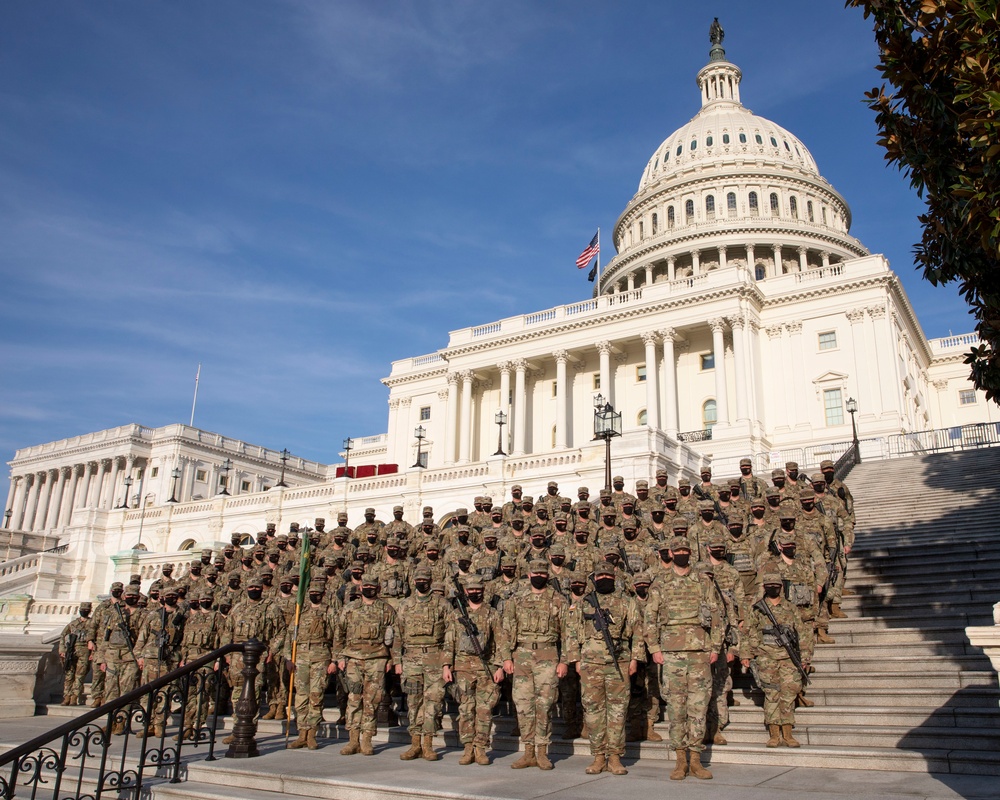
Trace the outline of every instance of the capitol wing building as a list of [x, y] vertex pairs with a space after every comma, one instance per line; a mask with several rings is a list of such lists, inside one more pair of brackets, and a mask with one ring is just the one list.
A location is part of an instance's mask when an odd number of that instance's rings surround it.
[[613, 469], [629, 486], [667, 468], [672, 485], [710, 463], [718, 479], [735, 475], [739, 457], [751, 456], [759, 476], [790, 458], [811, 471], [822, 458], [840, 456], [852, 442], [851, 402], [863, 451], [892, 449], [923, 430], [947, 438], [990, 420], [990, 406], [969, 381], [963, 356], [979, 339], [974, 333], [927, 341], [899, 279], [887, 262], [850, 235], [851, 213], [846, 202], [822, 175], [805, 145], [782, 127], [749, 111], [741, 102], [741, 72], [717, 43], [697, 77], [701, 109], [654, 151], [612, 233], [616, 256], [602, 268], [592, 298], [451, 332], [443, 350], [394, 362], [387, 378], [389, 413], [386, 433], [352, 440], [347, 465], [329, 467], [180, 424], [154, 429], [131, 425], [18, 450], [12, 462], [5, 518], [7, 557], [0, 567], [0, 626], [40, 631], [63, 625], [79, 601], [107, 591], [110, 580], [138, 572], [151, 581], [167, 561], [186, 563], [185, 549], [220, 546], [235, 533], [253, 535], [271, 521], [282, 529], [347, 510], [352, 527], [369, 505], [386, 521], [397, 503], [412, 524], [429, 504], [439, 524], [483, 494], [502, 502], [515, 482], [536, 496], [554, 479], [567, 497], [586, 484], [595, 498], [604, 481], [606, 442], [594, 440], [596, 395], [622, 415], [622, 435], [611, 442]]

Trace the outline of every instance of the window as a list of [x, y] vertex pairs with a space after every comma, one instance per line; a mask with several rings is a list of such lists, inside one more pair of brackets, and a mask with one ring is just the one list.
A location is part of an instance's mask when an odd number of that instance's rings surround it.
[[723, 136], [723, 144], [729, 144], [730, 142], [730, 137], [728, 133], [724, 133]]
[[807, 201], [807, 217], [809, 222], [814, 222], [814, 214], [813, 205], [812, 201]]
[[713, 146], [713, 138], [710, 134], [706, 139], [706, 146], [709, 147]]
[[828, 332], [823, 332], [818, 335], [818, 343], [820, 351], [837, 349], [837, 339], [835, 330]]
[[150, 476], [151, 478], [155, 478], [157, 477], [159, 472], [159, 468], [157, 467], [152, 467], [151, 470]]
[[732, 217], [736, 216], [737, 208], [736, 196], [734, 192], [729, 192], [727, 195], [727, 204], [728, 216]]
[[249, 492], [251, 489], [251, 483], [245, 480], [241, 482], [240, 492]]
[[827, 212], [825, 207], [824, 206], [821, 210], [821, 212], [822, 224], [826, 225], [827, 223]]
[[425, 468], [428, 466], [428, 454], [425, 450], [419, 454], [417, 461], [420, 467]]
[[705, 200], [706, 214], [709, 219], [713, 219], [715, 215], [715, 203], [714, 196], [708, 195]]
[[693, 200], [687, 200], [685, 204], [685, 213], [687, 222], [692, 222], [694, 215], [694, 205]]
[[229, 484], [229, 476], [220, 476], [219, 483], [220, 487], [228, 488]]
[[708, 353], [704, 353], [700, 355], [700, 366], [702, 371], [711, 370], [715, 368], [714, 357], [713, 351]]
[[760, 281], [766, 279], [766, 269], [763, 265], [759, 264], [755, 267], [755, 280]]
[[692, 140], [690, 144], [690, 150], [693, 151], [697, 149], [697, 140]]
[[593, 373], [593, 390], [597, 391], [601, 389], [601, 377], [600, 373]]
[[196, 471], [196, 481], [201, 482], [206, 482], [207, 478], [207, 472], [201, 468]]
[[636, 378], [637, 382], [642, 382], [646, 381], [647, 374], [646, 373], [646, 365], [640, 365], [636, 367]]
[[656, 235], [658, 231], [658, 214], [653, 212], [651, 219], [651, 229], [652, 235]]
[[644, 223], [640, 219], [639, 224], [639, 236], [640, 240], [644, 238]]
[[426, 421], [430, 420], [431, 416], [431, 410], [430, 406], [425, 406], [420, 408], [419, 415], [420, 421]]
[[264, 484], [262, 487], [262, 491], [270, 491], [272, 487], [268, 484]]
[[739, 136], [739, 142], [742, 144], [746, 144], [747, 140], [746, 136], [744, 133], [740, 133]]
[[179, 551], [189, 551], [193, 549], [195, 544], [196, 543], [194, 539], [187, 539], [180, 544], [177, 549]]
[[755, 141], [758, 145], [762, 145], [763, 144], [763, 140], [760, 134], [755, 134]]
[[642, 409], [637, 416], [637, 424], [640, 426], [646, 426], [648, 422], [648, 417], [646, 409]]
[[758, 197], [757, 193], [752, 191], [748, 196], [748, 204], [751, 216], [757, 216], [759, 212]]
[[558, 395], [558, 385], [557, 381], [553, 381], [552, 384], [552, 392], [551, 396], [555, 399]]
[[715, 399], [709, 399], [703, 404], [702, 413], [703, 427], [710, 430], [718, 421], [717, 414], [717, 405]]
[[791, 217], [794, 219], [798, 219], [797, 198], [793, 196], [789, 198], [789, 205]]
[[969, 405], [976, 404], [977, 400], [975, 390], [971, 389], [959, 390], [959, 399], [960, 405]]
[[778, 195], [775, 193], [771, 193], [769, 199], [770, 205], [770, 209], [772, 216], [777, 216], [779, 212], [779, 206]]
[[787, 141], [784, 141], [783, 143], [786, 150], [787, 151], [790, 153], [791, 151], [791, 149]]
[[675, 222], [675, 214], [673, 206], [669, 206], [667, 210], [667, 222], [668, 228], [673, 229]]
[[841, 389], [829, 389], [823, 391], [825, 416], [827, 426], [832, 426], [844, 424], [844, 413]]
[[777, 147], [778, 145], [777, 141], [776, 141], [775, 137], [771, 136], [770, 138], [770, 142], [772, 146]]
[[683, 151], [683, 146], [679, 144], [676, 150], [676, 155], [679, 156], [681, 155]]

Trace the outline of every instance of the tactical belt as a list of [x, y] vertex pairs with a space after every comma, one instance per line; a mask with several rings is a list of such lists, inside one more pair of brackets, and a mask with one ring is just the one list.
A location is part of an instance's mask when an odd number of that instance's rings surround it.
[[556, 646], [556, 642], [519, 642], [517, 646], [518, 648], [535, 650], [551, 648]]

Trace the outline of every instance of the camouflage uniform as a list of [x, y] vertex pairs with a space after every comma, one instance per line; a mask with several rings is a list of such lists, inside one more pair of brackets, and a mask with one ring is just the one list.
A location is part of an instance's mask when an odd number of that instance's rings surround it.
[[740, 487], [740, 493], [742, 498], [748, 502], [755, 498], [763, 498], [767, 488], [766, 483], [761, 478], [757, 477], [752, 474], [752, 459], [745, 458], [740, 460], [740, 468], [741, 476], [738, 480]]
[[89, 617], [93, 606], [89, 601], [80, 604], [80, 616], [69, 623], [60, 634], [58, 650], [64, 670], [63, 697], [62, 705], [78, 705], [82, 696], [85, 677], [90, 667], [90, 651], [87, 643], [94, 640], [94, 621]]
[[[202, 608], [195, 610], [193, 606], [184, 625], [180, 648], [181, 665], [195, 660], [218, 648], [224, 619], [218, 611]], [[188, 736], [204, 725], [210, 710], [214, 705], [218, 677], [214, 670], [214, 665], [210, 664], [198, 670], [196, 676], [192, 676], [183, 723], [183, 735]], [[210, 596], [203, 592], [203, 600]]]
[[395, 548], [400, 549], [400, 558], [391, 559], [387, 556], [384, 560], [372, 566], [368, 573], [379, 583], [379, 597], [398, 610], [400, 604], [404, 598], [410, 596], [412, 585], [412, 568], [402, 558], [403, 543], [397, 538], [393, 537], [387, 540], [386, 549]]
[[[642, 654], [634, 680], [627, 717], [627, 729], [633, 732], [628, 737], [628, 741], [663, 741], [660, 735], [653, 727], [659, 719], [661, 705], [658, 667], [649, 656], [642, 636], [638, 635], [641, 645]], [[636, 594], [634, 599], [641, 619], [645, 617], [645, 608], [649, 590], [654, 580], [652, 573], [647, 570], [634, 577], [633, 582]]]
[[743, 609], [746, 602], [739, 572], [725, 561], [726, 539], [720, 536], [709, 541], [709, 547], [719, 555], [699, 565], [703, 574], [709, 582], [719, 604], [724, 632], [724, 643], [718, 659], [712, 666], [712, 691], [707, 716], [707, 729], [706, 742], [722, 745], [728, 744], [722, 732], [729, 725], [729, 709], [728, 698], [733, 686], [731, 662], [739, 656], [740, 628], [744, 613]]
[[288, 748], [295, 749], [306, 746], [310, 749], [317, 749], [316, 732], [323, 718], [324, 696], [329, 676], [335, 668], [332, 656], [336, 611], [322, 601], [326, 581], [312, 580], [308, 588], [309, 595], [308, 602], [301, 608], [294, 637], [290, 635], [286, 637], [284, 656], [293, 675], [296, 723], [299, 735], [295, 741], [288, 744]]
[[[138, 686], [139, 667], [132, 653], [138, 654], [130, 644], [135, 642], [145, 612], [137, 607], [138, 592], [133, 586], [124, 591], [125, 603], [117, 604], [118, 608], [110, 606], [100, 622], [102, 626], [96, 630], [97, 642], [94, 663], [103, 667], [105, 677], [103, 700], [108, 703], [127, 693]], [[124, 724], [115, 724], [115, 733], [123, 732]], [[122, 612], [125, 621], [123, 625], [118, 609]], [[129, 605], [131, 599], [136, 605]]]

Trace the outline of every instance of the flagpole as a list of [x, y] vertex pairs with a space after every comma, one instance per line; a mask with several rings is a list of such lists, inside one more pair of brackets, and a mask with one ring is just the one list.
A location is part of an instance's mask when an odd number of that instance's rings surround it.
[[195, 386], [192, 406], [189, 426], [194, 427], [194, 418], [197, 399], [200, 377], [201, 363], [199, 362], [196, 374]]
[[601, 293], [600, 280], [600, 274], [601, 276], [600, 267], [601, 262], [600, 247], [600, 229], [598, 226], [597, 233], [598, 252], [597, 255], [597, 290], [598, 297]]
[[[308, 582], [311, 578], [311, 565], [310, 536], [311, 530], [307, 526], [302, 533], [302, 550], [299, 567], [299, 584], [297, 588], [294, 624], [292, 631], [291, 657], [290, 661], [293, 668], [289, 668], [289, 681], [288, 700], [286, 712], [285, 741], [287, 747], [291, 725], [293, 703], [295, 691], [295, 665], [297, 653], [297, 640], [300, 617], [305, 598], [308, 593]], [[279, 666], [279, 681], [283, 671]], [[296, 719], [297, 729], [301, 721]]]

